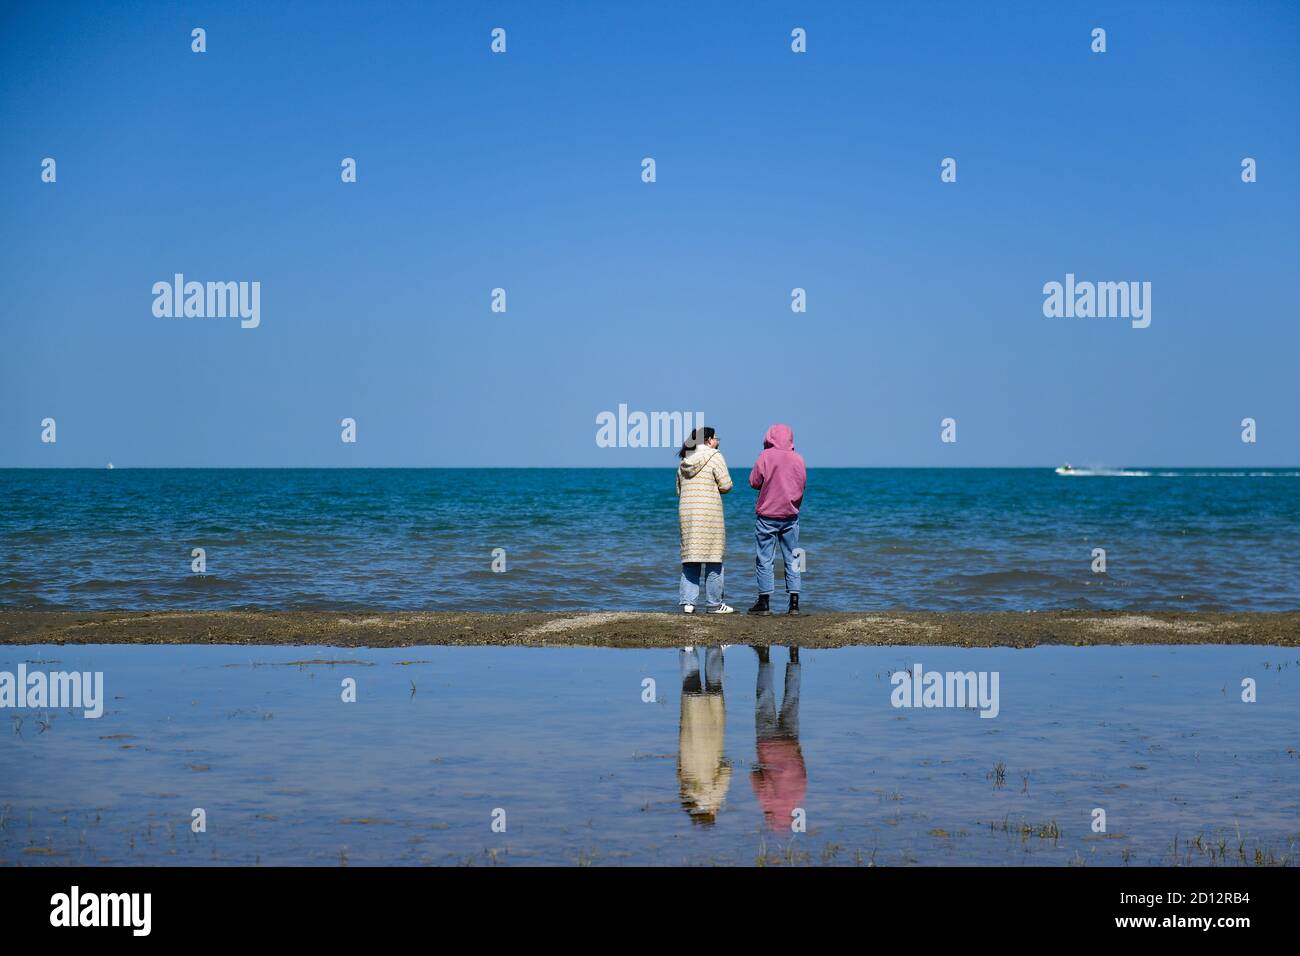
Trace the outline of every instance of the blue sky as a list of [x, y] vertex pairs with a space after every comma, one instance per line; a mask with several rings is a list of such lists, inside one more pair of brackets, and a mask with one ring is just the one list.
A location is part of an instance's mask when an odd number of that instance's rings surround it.
[[[1282, 465], [1300, 463], [1296, 362], [1300, 346], [1295, 280], [1300, 249], [1300, 7], [1294, 4], [537, 3], [4, 5], [0, 20], [0, 466], [662, 466], [671, 452], [597, 447], [595, 416], [606, 409], [703, 411], [736, 465], [748, 461], [771, 421], [789, 422], [811, 465]], [[179, 271], [189, 279], [261, 282], [261, 327], [247, 330], [228, 320], [155, 318], [151, 286]], [[1042, 286], [1071, 272], [1081, 279], [1152, 282], [1152, 322], [1044, 317]], [[940, 419], [957, 418], [958, 443], [940, 443]], [[357, 159], [358, 183], [340, 183], [341, 158]], [[508, 53], [490, 53], [490, 30], [506, 28]], [[341, 418], [357, 419], [358, 443], [340, 442]], [[1258, 444], [1240, 442], [1244, 416], [1258, 420]], [[808, 53], [790, 52], [793, 27], [807, 28]], [[958, 160], [958, 182], [940, 183], [942, 158]], [[790, 312], [791, 288], [807, 289], [808, 312]], [[40, 421], [56, 418], [58, 443], [41, 444]], [[1240, 161], [1257, 159], [1258, 183], [1241, 183]], [[508, 312], [489, 311], [492, 288], [507, 289]], [[1090, 52], [1092, 28], [1107, 29], [1107, 53]], [[207, 53], [190, 52], [194, 26], [207, 29]], [[656, 158], [657, 183], [640, 181], [644, 156]], [[57, 159], [57, 183], [41, 183], [40, 163]]]

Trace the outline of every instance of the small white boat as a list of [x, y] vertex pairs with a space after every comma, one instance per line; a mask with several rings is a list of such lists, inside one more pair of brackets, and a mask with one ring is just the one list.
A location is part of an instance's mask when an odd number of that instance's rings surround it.
[[106, 465], [108, 470], [113, 470], [114, 466], [112, 462], [110, 462]]
[[1055, 473], [1059, 475], [1069, 475], [1074, 474], [1077, 470], [1070, 463], [1066, 463], [1055, 469]]

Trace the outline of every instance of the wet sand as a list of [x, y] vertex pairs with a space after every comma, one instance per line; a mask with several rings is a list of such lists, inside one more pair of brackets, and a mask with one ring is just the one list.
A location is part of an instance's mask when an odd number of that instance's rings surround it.
[[426, 645], [676, 647], [688, 644], [765, 644], [819, 648], [851, 646], [934, 645], [969, 647], [1060, 645], [1146, 645], [1243, 644], [1300, 646], [1300, 613], [1156, 613], [1064, 611], [1012, 613], [834, 613], [758, 618], [743, 614], [689, 616], [679, 613], [624, 612], [560, 613], [402, 612], [381, 613], [240, 611], [185, 612], [65, 612], [0, 610], [0, 644], [146, 644], [311, 645], [342, 647], [396, 647]]

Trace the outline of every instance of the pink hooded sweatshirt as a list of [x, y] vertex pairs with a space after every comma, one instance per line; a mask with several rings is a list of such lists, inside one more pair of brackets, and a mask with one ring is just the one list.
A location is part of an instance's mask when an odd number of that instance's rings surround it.
[[803, 457], [794, 451], [792, 430], [785, 424], [775, 424], [768, 429], [764, 437], [764, 448], [750, 474], [749, 484], [759, 492], [755, 511], [762, 517], [777, 519], [797, 517], [804, 496], [806, 481], [806, 467]]

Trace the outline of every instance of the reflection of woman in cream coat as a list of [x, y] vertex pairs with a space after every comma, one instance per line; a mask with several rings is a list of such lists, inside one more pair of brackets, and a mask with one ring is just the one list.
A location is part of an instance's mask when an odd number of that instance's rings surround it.
[[682, 805], [695, 824], [709, 825], [713, 824], [728, 792], [732, 771], [725, 759], [725, 709], [722, 684], [723, 674], [723, 657], [721, 648], [705, 648], [705, 673], [702, 685], [698, 657], [693, 647], [682, 650], [683, 683], [680, 720], [678, 772]]

